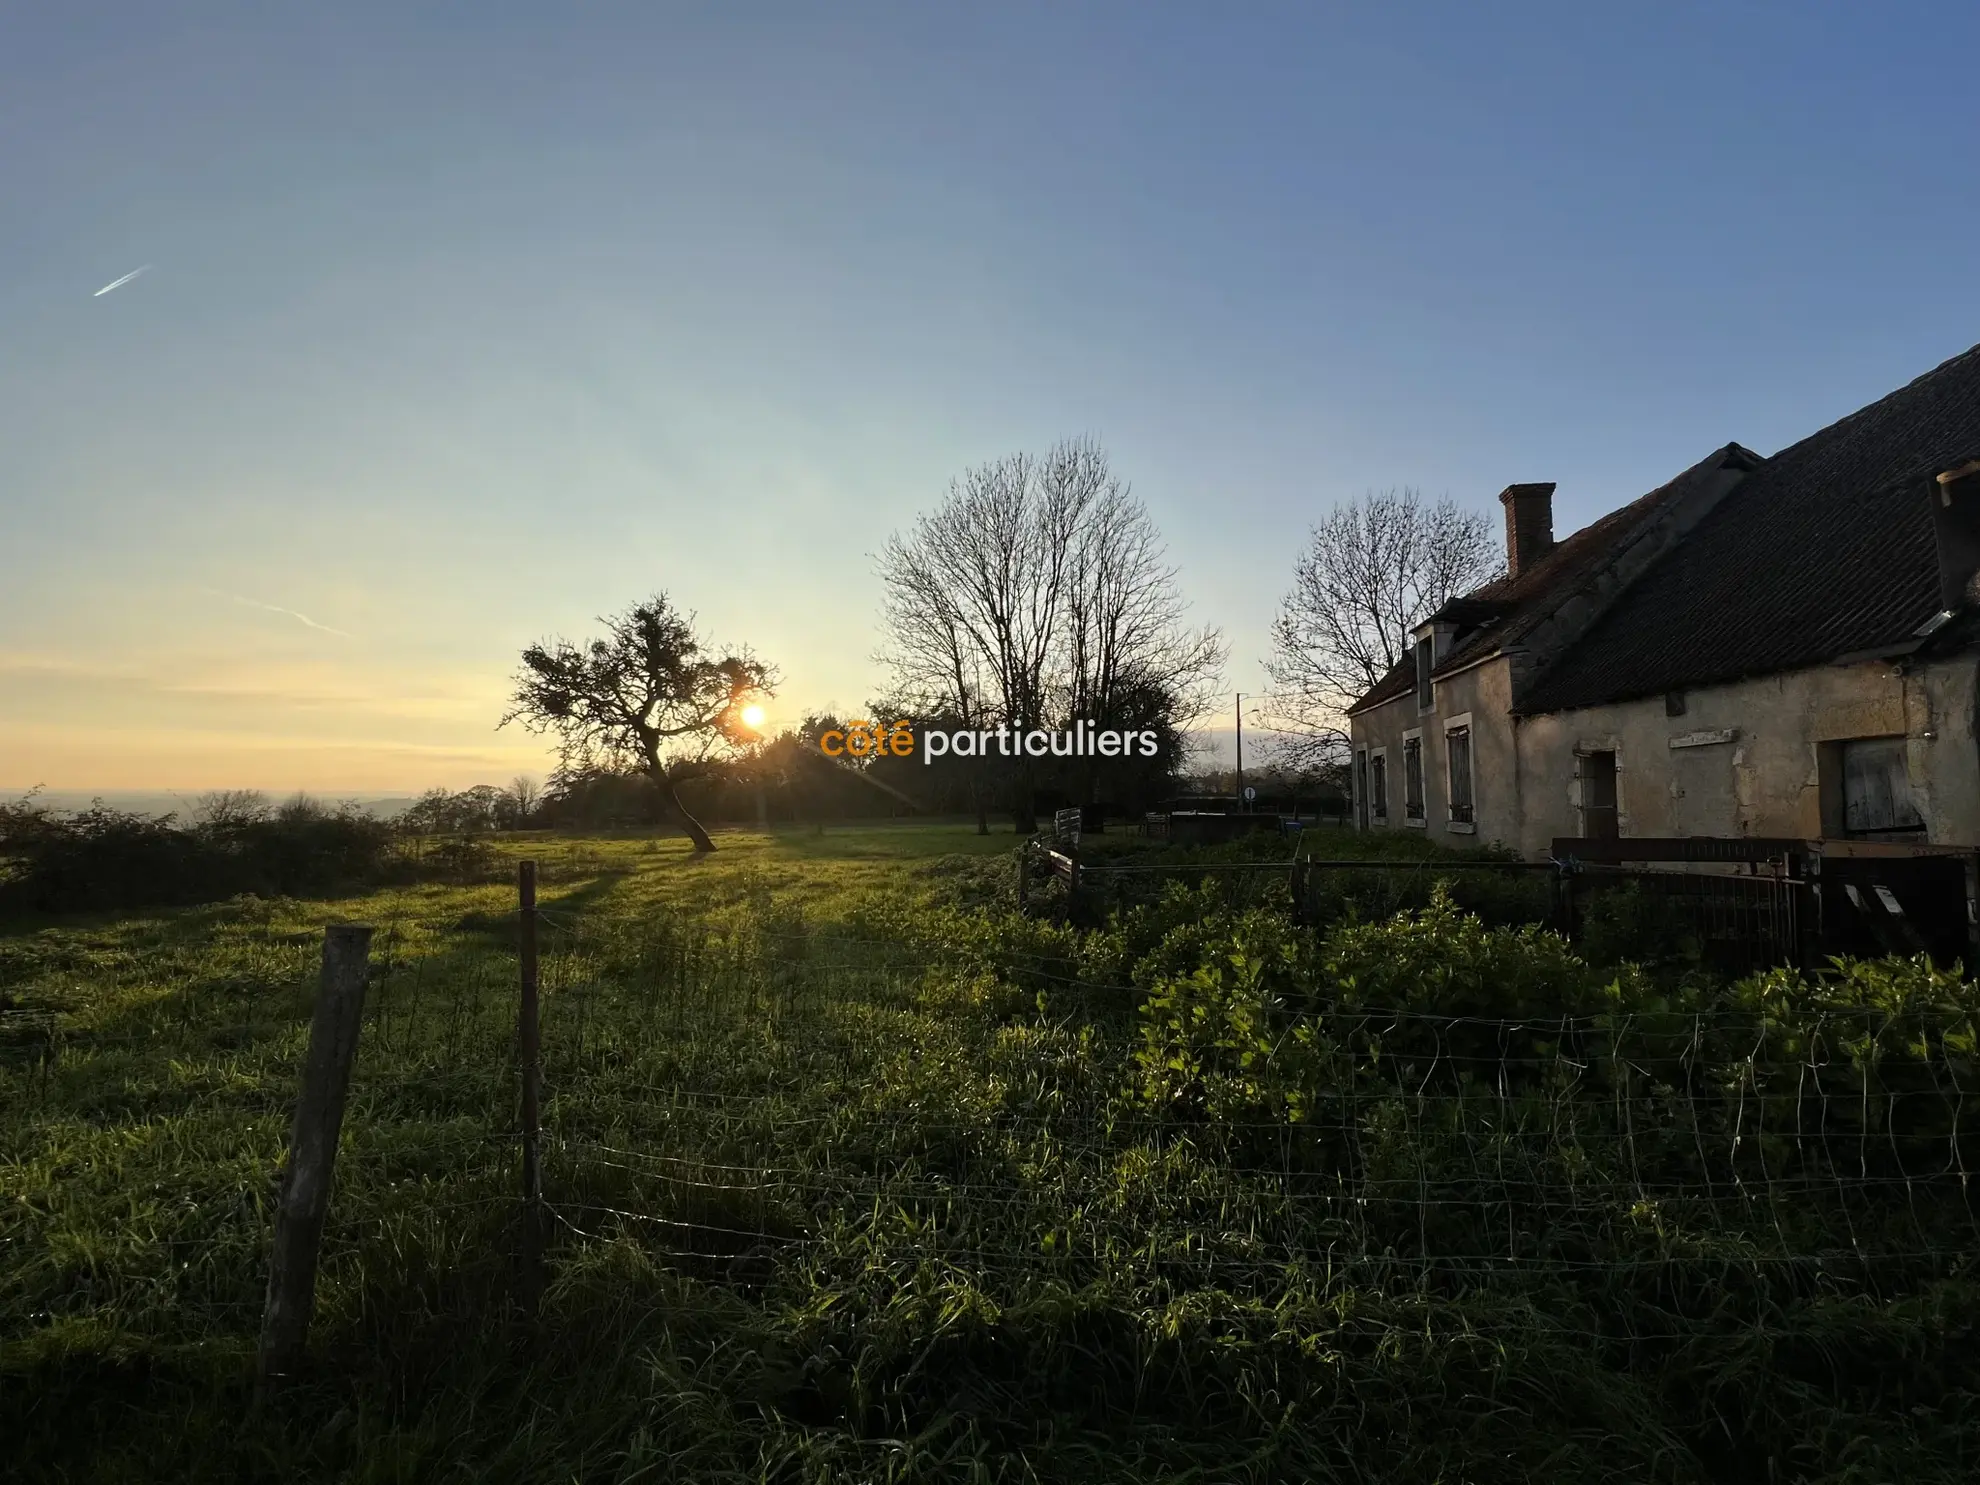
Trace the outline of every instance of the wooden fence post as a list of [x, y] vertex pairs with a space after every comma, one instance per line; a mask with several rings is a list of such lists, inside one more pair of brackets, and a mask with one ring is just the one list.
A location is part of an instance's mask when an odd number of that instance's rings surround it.
[[1016, 870], [1016, 906], [1021, 914], [1027, 910], [1028, 898], [1028, 872], [1031, 849], [1030, 843], [1027, 841], [1019, 845]]
[[1980, 855], [1968, 855], [1963, 862], [1963, 883], [1965, 891], [1966, 931], [1963, 957], [1968, 977], [1980, 975]]
[[349, 1081], [358, 1042], [373, 928], [346, 923], [325, 929], [320, 979], [275, 1223], [273, 1250], [258, 1361], [258, 1385], [263, 1391], [293, 1371], [302, 1355], [313, 1310], [317, 1266]]
[[521, 1089], [521, 1173], [523, 1206], [521, 1216], [518, 1296], [524, 1316], [533, 1319], [538, 1311], [543, 1285], [543, 1214], [540, 1145], [540, 1094], [541, 1082], [538, 956], [537, 863], [526, 859], [519, 867], [520, 926], [520, 998], [518, 1024], [518, 1054]]

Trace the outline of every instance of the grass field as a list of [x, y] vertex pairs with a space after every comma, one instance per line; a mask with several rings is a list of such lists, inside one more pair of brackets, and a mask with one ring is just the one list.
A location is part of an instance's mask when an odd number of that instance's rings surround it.
[[[1924, 966], [1859, 966], [1831, 984], [1694, 985], [1588, 966], [1537, 930], [1490, 929], [1447, 910], [1309, 935], [1286, 921], [1278, 875], [1213, 874], [1086, 928], [1011, 912], [1013, 836], [944, 825], [725, 837], [704, 861], [673, 839], [507, 841], [543, 869], [545, 1156], [551, 1284], [534, 1330], [511, 1309], [517, 1219], [514, 890], [506, 866], [485, 884], [415, 887], [344, 902], [249, 901], [121, 919], [22, 922], [0, 930], [0, 1466], [18, 1479], [900, 1480], [1968, 1480], [1980, 1472], [1980, 1313], [1966, 1156], [1975, 1081], [1974, 989]], [[374, 975], [338, 1172], [308, 1375], [260, 1409], [249, 1395], [275, 1188], [305, 1037], [321, 926], [344, 918], [375, 924]]]

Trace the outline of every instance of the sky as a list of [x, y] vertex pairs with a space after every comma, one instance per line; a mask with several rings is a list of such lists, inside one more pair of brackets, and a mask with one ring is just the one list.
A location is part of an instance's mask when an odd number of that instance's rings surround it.
[[1507, 483], [1555, 480], [1559, 536], [1657, 485], [1728, 439], [1771, 453], [1980, 341], [1980, 145], [1963, 58], [1980, 46], [1980, 8], [1965, 4], [1244, 4], [40, 5], [0, 1], [0, 791], [250, 788], [391, 794], [547, 771], [541, 740], [496, 727], [519, 649], [663, 589], [717, 640], [749, 644], [784, 673], [772, 723], [880, 692], [874, 552], [973, 464], [1075, 435], [1098, 438], [1163, 529], [1194, 617], [1226, 632], [1232, 690], [1261, 691], [1267, 625], [1312, 522], [1367, 489], [1409, 485], [1490, 513]]

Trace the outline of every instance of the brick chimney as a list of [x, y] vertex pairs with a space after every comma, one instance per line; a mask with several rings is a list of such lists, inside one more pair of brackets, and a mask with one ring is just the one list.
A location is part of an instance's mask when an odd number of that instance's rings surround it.
[[1552, 496], [1556, 487], [1553, 482], [1518, 484], [1510, 486], [1499, 496], [1505, 511], [1508, 572], [1515, 576], [1545, 556], [1554, 546], [1552, 523]]

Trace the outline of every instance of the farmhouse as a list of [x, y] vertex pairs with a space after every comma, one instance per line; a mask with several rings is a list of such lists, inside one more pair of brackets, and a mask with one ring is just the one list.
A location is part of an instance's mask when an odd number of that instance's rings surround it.
[[1500, 579], [1448, 603], [1413, 632], [1413, 651], [1351, 708], [1354, 820], [1364, 830], [1420, 830], [1448, 844], [1497, 842], [1541, 858], [1555, 837], [1703, 836], [1873, 840], [1980, 846], [1980, 752], [1975, 715], [1980, 639], [1980, 346], [1769, 458], [1729, 443], [1641, 498], [1557, 542], [1552, 531], [1552, 484], [1516, 484], [1503, 491], [1508, 569]]

